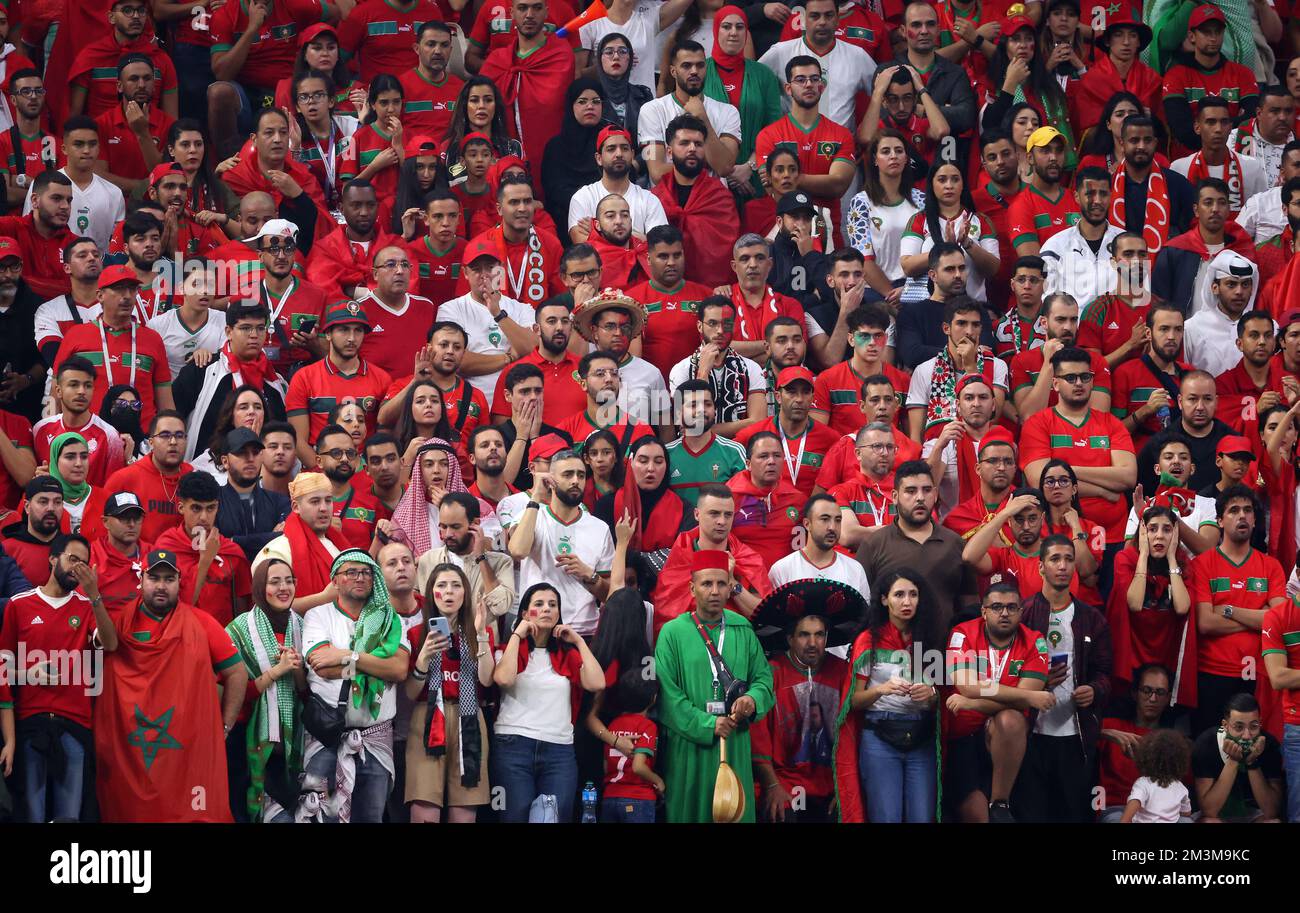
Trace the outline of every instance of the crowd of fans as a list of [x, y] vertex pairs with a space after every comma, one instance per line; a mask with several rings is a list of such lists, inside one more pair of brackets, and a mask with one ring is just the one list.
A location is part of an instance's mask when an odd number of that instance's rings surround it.
[[1300, 22], [1287, 1], [811, 0], [723, 5], [722, 0], [611, 0], [584, 10], [565, 0], [90, 0], [15, 0], [0, 18], [0, 686], [0, 816], [26, 821], [533, 822], [1197, 822], [1300, 820], [1300, 487], [1296, 483], [1300, 402]]

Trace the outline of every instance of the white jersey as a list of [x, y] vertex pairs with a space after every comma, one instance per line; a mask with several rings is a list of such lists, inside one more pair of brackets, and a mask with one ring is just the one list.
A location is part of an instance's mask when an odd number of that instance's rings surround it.
[[192, 329], [185, 325], [180, 315], [182, 311], [178, 308], [153, 317], [146, 325], [157, 332], [162, 338], [167, 354], [169, 366], [173, 377], [178, 374], [195, 351], [202, 349], [219, 354], [225, 343], [225, 315], [222, 311], [207, 309], [205, 322], [197, 328]]
[[[640, 108], [637, 130], [638, 142], [643, 149], [650, 143], [666, 144], [666, 127], [673, 119], [684, 113], [684, 108], [672, 93], [647, 103]], [[741, 119], [736, 106], [701, 95], [705, 112], [714, 133], [719, 136], [732, 136], [738, 143], [742, 142]]]
[[776, 588], [792, 581], [810, 579], [826, 579], [838, 581], [852, 587], [869, 600], [870, 596], [868, 580], [860, 562], [836, 551], [830, 565], [824, 568], [813, 564], [801, 549], [786, 556], [773, 564], [769, 571], [769, 576], [772, 586]]
[[[441, 304], [438, 310], [438, 319], [455, 322], [462, 327], [468, 336], [467, 352], [485, 355], [500, 355], [508, 353], [512, 345], [496, 319], [492, 317], [486, 306], [471, 297], [470, 292]], [[534, 308], [514, 299], [503, 296], [500, 300], [500, 309], [520, 326], [526, 329], [531, 328], [536, 321]], [[482, 392], [491, 408], [496, 385], [502, 370], [465, 378], [471, 385]]]
[[[779, 83], [786, 85], [786, 65], [793, 57], [807, 55], [819, 61], [826, 87], [819, 104], [819, 112], [846, 129], [856, 131], [854, 115], [855, 96], [859, 92], [871, 96], [877, 64], [864, 49], [844, 41], [836, 40], [826, 55], [818, 55], [801, 36], [774, 44], [762, 56], [759, 62], [767, 66], [776, 76]], [[783, 95], [783, 107], [789, 111], [789, 98]]]
[[534, 584], [544, 581], [555, 586], [560, 595], [564, 621], [582, 636], [590, 636], [595, 633], [599, 617], [596, 599], [576, 578], [562, 571], [554, 560], [560, 555], [574, 554], [598, 574], [608, 575], [612, 566], [614, 546], [609, 527], [584, 509], [568, 524], [559, 521], [546, 504], [538, 508], [532, 550], [519, 564], [519, 585], [521, 594]]
[[[643, 235], [655, 227], [668, 224], [662, 204], [656, 195], [633, 183], [624, 191], [619, 192], [627, 202], [633, 230]], [[568, 229], [575, 227], [580, 220], [594, 218], [598, 204], [603, 198], [613, 192], [606, 188], [602, 180], [580, 187], [569, 200]]]
[[[89, 184], [83, 189], [73, 181], [71, 210], [67, 228], [75, 235], [91, 237], [102, 251], [107, 251], [115, 226], [125, 218], [125, 204], [123, 194], [119, 188], [99, 175], [92, 175]], [[32, 191], [30, 187], [25, 200], [23, 215], [30, 213], [32, 209]], [[66, 169], [60, 169], [60, 173], [67, 176]]]

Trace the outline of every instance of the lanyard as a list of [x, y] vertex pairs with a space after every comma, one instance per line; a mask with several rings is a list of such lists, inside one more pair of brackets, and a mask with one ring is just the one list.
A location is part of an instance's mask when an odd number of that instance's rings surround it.
[[995, 656], [995, 650], [990, 642], [988, 649], [989, 664], [991, 671], [991, 682], [995, 684], [999, 684], [1003, 673], [1010, 658], [1012, 645], [1010, 645], [1003, 651], [1001, 662], [998, 662]]
[[807, 441], [810, 434], [810, 427], [806, 429], [800, 438], [797, 454], [793, 459], [788, 444], [788, 439], [781, 425], [778, 417], [775, 423], [781, 441], [785, 463], [792, 483], [797, 485], [797, 479], [800, 471]]
[[276, 325], [288, 299], [296, 289], [296, 279], [291, 279], [289, 284], [279, 301], [272, 306], [274, 299], [266, 286], [265, 281], [261, 282], [262, 299], [269, 312], [271, 327]]
[[[874, 525], [878, 527], [885, 525], [884, 520], [888, 512], [889, 498], [876, 488], [865, 488], [866, 498], [869, 507], [873, 517]], [[876, 506], [875, 499], [872, 493], [879, 493], [881, 497], [881, 505], [879, 509]]]
[[713, 673], [712, 678], [713, 692], [716, 698], [719, 693], [719, 671], [723, 662], [721, 653], [725, 645], [725, 615], [720, 621], [719, 637], [716, 646], [706, 633], [696, 613], [692, 611], [691, 616], [711, 656]]
[[[107, 384], [111, 387], [114, 383], [105, 329], [101, 318], [97, 322], [101, 338], [102, 352]], [[131, 325], [130, 372], [129, 386], [136, 387], [137, 354], [136, 331], [136, 325], [134, 320]]]
[[[136, 312], [138, 316], [137, 322], [141, 324], [147, 324], [151, 316], [148, 311], [148, 307], [143, 297], [137, 291], [135, 303]], [[156, 298], [154, 303], [156, 308], [157, 303]]]
[[332, 116], [330, 122], [328, 155], [321, 144], [320, 139], [313, 135], [313, 140], [321, 159], [326, 176], [325, 191], [327, 202], [332, 203], [336, 194], [335, 186], [336, 178], [336, 154], [335, 125]]

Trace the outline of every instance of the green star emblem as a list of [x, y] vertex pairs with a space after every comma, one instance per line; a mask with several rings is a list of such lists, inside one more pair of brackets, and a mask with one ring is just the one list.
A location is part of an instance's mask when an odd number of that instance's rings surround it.
[[[183, 749], [182, 744], [168, 732], [175, 707], [169, 708], [156, 719], [150, 719], [137, 704], [134, 713], [138, 726], [128, 737], [128, 743], [141, 749], [145, 768], [149, 769], [154, 761], [159, 750], [164, 749]], [[156, 737], [150, 738], [146, 735], [150, 732], [156, 732]]]
[[1116, 15], [1120, 12], [1121, 4], [1117, 3], [1108, 6], [1107, 11], [1108, 15]]

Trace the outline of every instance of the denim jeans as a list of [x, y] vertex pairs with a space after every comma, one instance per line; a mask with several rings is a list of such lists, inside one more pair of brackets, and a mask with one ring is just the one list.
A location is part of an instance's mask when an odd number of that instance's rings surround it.
[[213, 80], [210, 65], [210, 48], [193, 44], [176, 42], [172, 46], [172, 54], [179, 85], [178, 105], [181, 117], [196, 118], [206, 122], [207, 114], [206, 88]]
[[[359, 756], [355, 757], [356, 779], [351, 798], [351, 823], [382, 823], [384, 809], [393, 783], [391, 775], [372, 754], [367, 754], [364, 760]], [[331, 795], [334, 790], [335, 771], [337, 763], [336, 750], [322, 747], [305, 766], [305, 774], [323, 777], [330, 785]], [[337, 823], [337, 819], [325, 818], [330, 823]]]
[[[871, 823], [926, 823], [934, 821], [937, 795], [935, 748], [928, 743], [909, 751], [902, 751], [889, 745], [870, 729], [863, 729], [859, 748], [859, 773], [866, 799], [866, 813]], [[881, 714], [892, 718], [903, 719], [902, 714]]]
[[1300, 725], [1287, 723], [1284, 727], [1283, 752], [1284, 769], [1286, 774], [1287, 788], [1286, 806], [1287, 810], [1287, 820], [1294, 823], [1300, 821]]
[[18, 734], [18, 748], [24, 773], [23, 785], [27, 819], [31, 823], [43, 823], [53, 820], [76, 821], [80, 819], [85, 765], [85, 752], [80, 742], [69, 733], [65, 732], [60, 735], [60, 746], [66, 759], [62, 775], [57, 778], [46, 756], [33, 745], [30, 734]]
[[490, 762], [492, 786], [504, 789], [505, 807], [503, 820], [508, 823], [523, 823], [527, 821], [530, 805], [538, 795], [549, 794], [556, 796], [558, 823], [569, 823], [572, 819], [574, 798], [578, 788], [578, 771], [573, 745], [549, 743], [518, 735], [496, 734], [493, 740]]
[[599, 821], [603, 823], [640, 824], [655, 824], [655, 800], [607, 797], [602, 800]]

